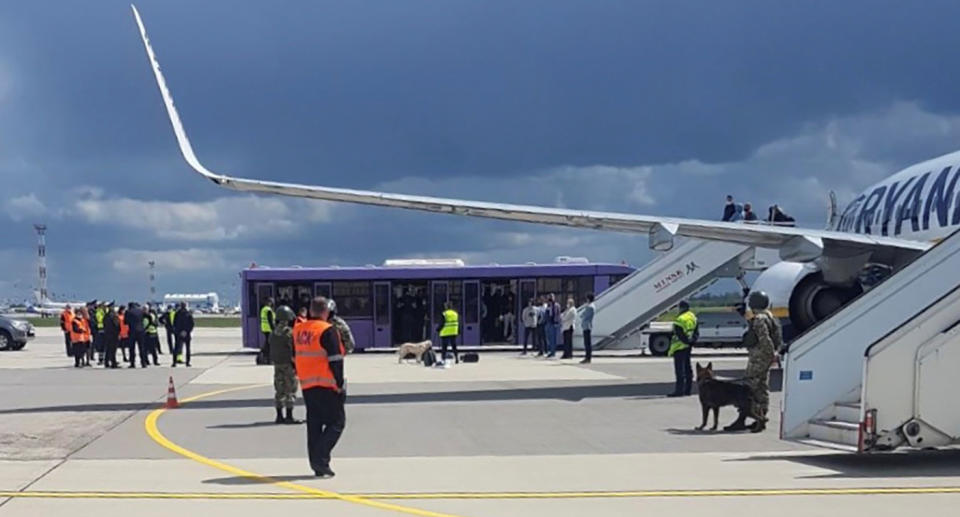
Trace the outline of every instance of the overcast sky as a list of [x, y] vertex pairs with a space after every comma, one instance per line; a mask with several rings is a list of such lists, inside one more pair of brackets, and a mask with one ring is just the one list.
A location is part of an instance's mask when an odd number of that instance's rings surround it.
[[[844, 203], [864, 187], [911, 163], [960, 148], [960, 100], [955, 79], [960, 3], [953, 1], [602, 1], [283, 1], [140, 1], [139, 7], [200, 160], [214, 171], [285, 181], [635, 213], [717, 218], [727, 192], [762, 208], [777, 201], [807, 226], [822, 227], [831, 188]], [[41, 1], [0, 3], [0, 300], [28, 297], [36, 283], [34, 221], [48, 224], [49, 288], [59, 297], [144, 298], [148, 260], [157, 260], [159, 291], [217, 292], [233, 300], [238, 270], [251, 263], [277, 265], [378, 264], [390, 257], [459, 256], [473, 263], [547, 261], [558, 255], [586, 256], [594, 260], [641, 263], [649, 258], [644, 237], [247, 195], [222, 190], [193, 174], [180, 156], [126, 1], [54, 2]]]

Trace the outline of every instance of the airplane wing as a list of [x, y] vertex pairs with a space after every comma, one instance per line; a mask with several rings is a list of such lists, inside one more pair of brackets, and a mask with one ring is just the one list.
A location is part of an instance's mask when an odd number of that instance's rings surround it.
[[779, 249], [782, 260], [806, 262], [824, 256], [842, 259], [870, 255], [874, 261], [895, 265], [903, 264], [929, 248], [931, 244], [894, 238], [758, 224], [728, 223], [705, 220], [687, 219], [497, 203], [390, 193], [239, 178], [209, 171], [198, 159], [188, 138], [136, 7], [131, 6], [160, 91], [183, 157], [196, 172], [220, 186], [241, 191], [267, 193], [331, 201], [400, 208], [440, 213], [601, 230], [648, 234], [652, 250], [666, 250], [671, 248], [675, 236], [730, 242], [753, 246]]

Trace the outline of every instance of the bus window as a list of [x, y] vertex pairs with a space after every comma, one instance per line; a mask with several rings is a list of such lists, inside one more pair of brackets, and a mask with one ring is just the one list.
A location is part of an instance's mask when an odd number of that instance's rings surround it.
[[334, 282], [332, 287], [333, 297], [337, 305], [337, 310], [339, 316], [346, 318], [370, 318], [373, 316], [372, 312], [371, 287], [369, 282]]
[[555, 301], [565, 308], [567, 299], [573, 298], [575, 303], [579, 303], [581, 296], [579, 296], [579, 286], [578, 277], [567, 278], [538, 278], [538, 294], [543, 297], [551, 294], [555, 295]]
[[432, 296], [433, 318], [433, 322], [435, 323], [443, 320], [442, 314], [444, 309], [444, 304], [448, 299], [448, 281], [434, 281], [432, 284]]
[[274, 284], [270, 283], [257, 283], [256, 288], [257, 303], [251, 306], [252, 314], [249, 316], [258, 317], [260, 310], [266, 303], [267, 299], [274, 296]]
[[290, 301], [294, 299], [294, 286], [288, 284], [286, 285], [278, 285], [276, 291], [276, 302], [277, 306], [284, 305], [289, 305]]
[[475, 281], [466, 282], [465, 290], [464, 321], [465, 324], [476, 324], [479, 320], [479, 283]]
[[587, 303], [586, 296], [589, 293], [593, 293], [594, 289], [594, 276], [583, 276], [578, 278], [578, 286], [576, 294], [576, 301], [578, 305], [583, 305]]
[[609, 275], [609, 286], [611, 287], [622, 280], [628, 275], [625, 274], [617, 274], [613, 275]]
[[252, 285], [248, 285], [247, 293], [248, 297], [247, 304], [247, 317], [258, 317], [259, 305], [259, 301], [257, 289]]
[[450, 281], [450, 285], [448, 299], [452, 303], [453, 307], [458, 313], [462, 313], [463, 293], [463, 282], [459, 280]]
[[379, 326], [385, 326], [390, 325], [390, 304], [391, 300], [390, 291], [390, 285], [387, 283], [377, 283], [374, 288], [375, 290], [375, 318], [376, 316], [375, 324]]
[[329, 299], [331, 296], [331, 284], [328, 282], [318, 282], [314, 284], [314, 296], [320, 296]]
[[520, 301], [521, 307], [526, 307], [529, 301], [535, 297], [536, 293], [535, 281], [523, 279], [520, 283]]
[[561, 279], [559, 278], [545, 277], [547, 278], [539, 278], [537, 282], [537, 290], [540, 296], [545, 296], [549, 294], [559, 294], [562, 290]]

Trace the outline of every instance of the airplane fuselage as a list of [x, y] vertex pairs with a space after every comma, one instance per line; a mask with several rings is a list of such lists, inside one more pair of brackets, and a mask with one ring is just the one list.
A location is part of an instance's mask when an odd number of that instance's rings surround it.
[[946, 237], [960, 226], [960, 191], [957, 187], [960, 179], [960, 150], [943, 156], [913, 165], [870, 187], [854, 198], [843, 212], [836, 229], [843, 232], [887, 236], [919, 241], [937, 241]]

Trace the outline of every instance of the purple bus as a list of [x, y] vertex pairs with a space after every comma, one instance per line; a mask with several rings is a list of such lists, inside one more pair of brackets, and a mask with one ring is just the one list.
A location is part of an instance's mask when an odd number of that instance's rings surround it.
[[558, 296], [562, 305], [570, 296], [580, 305], [588, 292], [600, 293], [633, 271], [631, 267], [624, 265], [589, 263], [572, 263], [469, 266], [461, 262], [436, 265], [299, 268], [276, 268], [254, 267], [242, 271], [242, 295], [243, 343], [245, 347], [259, 348], [264, 339], [259, 329], [259, 311], [268, 298], [274, 298], [278, 305], [287, 304], [297, 311], [314, 296], [332, 297], [336, 301], [339, 315], [347, 321], [353, 332], [358, 350], [393, 347], [402, 343], [431, 339], [437, 342], [436, 327], [440, 320], [444, 302], [451, 301], [460, 315], [462, 330], [459, 344], [465, 346], [515, 345], [522, 342], [520, 314], [528, 299], [552, 293]]

